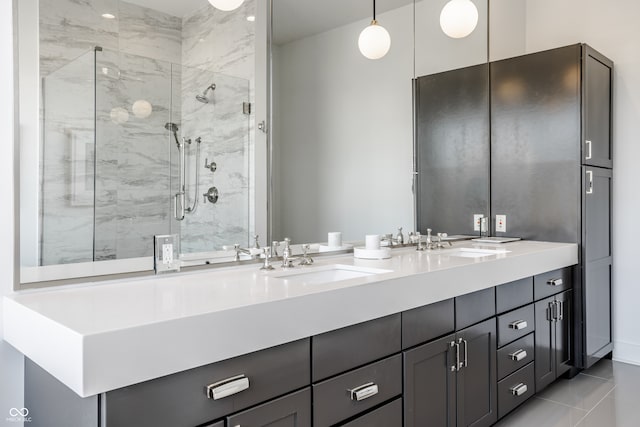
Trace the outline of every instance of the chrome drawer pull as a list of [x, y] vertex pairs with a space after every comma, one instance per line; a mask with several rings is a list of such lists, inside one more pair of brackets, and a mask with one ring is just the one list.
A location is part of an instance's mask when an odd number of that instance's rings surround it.
[[513, 353], [509, 354], [509, 356], [513, 361], [517, 361], [517, 362], [521, 361], [526, 358], [527, 358], [528, 355], [526, 351], [521, 349]]
[[361, 401], [371, 397], [379, 393], [378, 385], [371, 382], [366, 384], [365, 384], [350, 390], [349, 389], [351, 400], [357, 401]]
[[563, 284], [563, 279], [551, 279], [547, 281], [547, 284], [551, 286], [562, 286]]
[[591, 160], [592, 158], [592, 141], [590, 140], [586, 140], [585, 143], [587, 147], [587, 154], [585, 157], [586, 160]]
[[217, 400], [236, 394], [249, 388], [250, 385], [249, 380], [245, 375], [239, 375], [211, 384], [206, 387], [206, 392], [209, 399]]
[[515, 396], [520, 396], [524, 394], [528, 391], [528, 388], [526, 384], [521, 383], [517, 385], [510, 388], [511, 393]]
[[511, 322], [509, 325], [509, 328], [517, 330], [527, 329], [528, 325], [527, 321], [522, 320], [518, 320], [518, 321]]

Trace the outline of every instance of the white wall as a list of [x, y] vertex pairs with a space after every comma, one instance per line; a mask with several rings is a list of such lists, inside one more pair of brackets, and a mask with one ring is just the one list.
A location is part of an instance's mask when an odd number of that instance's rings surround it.
[[409, 5], [377, 16], [378, 20], [392, 35], [391, 51], [382, 59], [373, 62], [363, 57], [358, 50], [357, 41], [360, 33], [371, 21], [367, 19], [280, 46], [278, 51], [274, 87], [274, 153], [278, 161], [275, 166], [274, 238], [291, 237], [294, 242], [324, 242], [328, 231], [342, 231], [345, 240], [363, 239], [366, 233], [395, 233], [398, 226], [403, 226], [406, 233], [414, 228], [412, 184], [413, 157], [412, 142], [413, 6]]
[[[14, 171], [13, 162], [14, 115], [13, 44], [12, 0], [0, 0], [0, 65], [0, 131], [0, 137], [4, 154], [0, 158], [0, 201], [0, 267], [0, 296], [12, 294], [14, 275], [14, 232], [13, 175]], [[23, 360], [21, 355], [2, 340], [3, 335], [2, 316], [2, 305], [0, 306], [0, 425], [15, 425], [19, 424], [6, 422], [11, 407], [23, 408]]]
[[640, 15], [640, 2], [627, 0], [527, 0], [527, 50], [531, 52], [584, 41], [615, 62], [614, 127], [613, 243], [614, 257], [614, 274], [613, 278], [615, 359], [640, 364], [640, 315], [637, 308], [640, 300], [640, 281], [637, 270], [638, 244], [640, 237], [637, 215], [640, 210], [640, 193], [637, 182], [638, 162], [640, 158], [640, 145], [637, 140], [640, 133], [640, 48], [640, 27], [637, 22]]

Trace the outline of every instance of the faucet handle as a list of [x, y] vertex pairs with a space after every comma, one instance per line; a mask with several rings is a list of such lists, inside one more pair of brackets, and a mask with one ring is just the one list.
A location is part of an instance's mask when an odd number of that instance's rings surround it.
[[254, 244], [253, 248], [255, 249], [259, 249], [261, 248], [259, 242], [259, 235], [255, 235], [253, 236], [254, 240]]
[[309, 248], [310, 250], [310, 246], [309, 244], [306, 244], [302, 245], [303, 254], [302, 258], [299, 263], [299, 265], [312, 265], [314, 261], [313, 260], [308, 254]]
[[266, 247], [264, 248], [263, 249], [264, 259], [264, 263], [260, 270], [268, 270], [266, 271], [274, 270], [274, 268], [271, 264], [270, 262], [271, 254], [271, 248]]
[[280, 242], [276, 241], [273, 241], [271, 246], [271, 250], [270, 252], [271, 256], [278, 256], [277, 248], [280, 246]]

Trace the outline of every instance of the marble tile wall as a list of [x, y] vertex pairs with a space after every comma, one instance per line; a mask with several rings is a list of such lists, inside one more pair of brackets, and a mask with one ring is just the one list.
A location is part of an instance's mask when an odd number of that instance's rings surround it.
[[[56, 83], [57, 103], [42, 104], [48, 109], [42, 143], [47, 144], [42, 177], [47, 186], [42, 203], [42, 261], [43, 265], [93, 260], [93, 206], [72, 204], [74, 178], [79, 179], [70, 148], [78, 138], [91, 139], [94, 127], [93, 100], [82, 95], [94, 92], [85, 79], [55, 78], [58, 69], [77, 69], [75, 73], [93, 73], [93, 65], [75, 58], [93, 57], [93, 46], [102, 46], [96, 57], [95, 250], [95, 260], [150, 256], [153, 248], [152, 235], [179, 232], [183, 252], [210, 251], [232, 243], [248, 244], [251, 220], [249, 158], [252, 148], [253, 117], [242, 114], [242, 102], [253, 100], [254, 50], [254, 24], [245, 19], [255, 11], [255, 0], [248, 0], [237, 12], [220, 12], [206, 5], [181, 19], [117, 0], [40, 0], [41, 76]], [[178, 151], [172, 135], [163, 128], [166, 122], [175, 122], [180, 128], [179, 137], [202, 138], [197, 211], [181, 222], [174, 220], [172, 195], [178, 191]], [[189, 147], [188, 189], [189, 201], [195, 198], [195, 147]], [[131, 106], [138, 100], [147, 100], [154, 109], [149, 117], [135, 117]], [[215, 206], [202, 203], [202, 195], [213, 184], [220, 190], [220, 200]], [[218, 85], [209, 104], [199, 103], [194, 97], [212, 83]], [[214, 175], [203, 167], [206, 158], [218, 162], [218, 170]], [[100, 17], [105, 12], [114, 13], [115, 20]], [[72, 123], [77, 130], [70, 136], [68, 130]], [[82, 195], [92, 202], [93, 193]], [[59, 117], [50, 116], [53, 110], [60, 112]]]
[[[202, 163], [207, 157], [217, 163], [218, 169], [213, 175], [205, 169], [201, 170], [199, 193], [204, 193], [212, 186], [216, 186], [221, 194], [217, 205], [201, 204], [197, 212], [186, 217], [181, 229], [182, 250], [186, 253], [219, 250], [225, 245], [240, 244], [244, 246], [251, 244], [253, 207], [250, 191], [251, 184], [250, 158], [253, 147], [254, 116], [242, 114], [242, 102], [254, 102], [255, 84], [255, 24], [246, 20], [247, 16], [255, 15], [255, 0], [248, 0], [238, 9], [231, 12], [222, 12], [206, 5], [183, 17], [182, 62], [183, 66], [182, 85], [183, 131], [193, 137], [202, 136]], [[202, 92], [211, 83], [216, 83], [216, 89], [211, 95], [209, 105], [195, 101], [195, 95]], [[191, 195], [196, 190], [192, 180], [187, 187]]]

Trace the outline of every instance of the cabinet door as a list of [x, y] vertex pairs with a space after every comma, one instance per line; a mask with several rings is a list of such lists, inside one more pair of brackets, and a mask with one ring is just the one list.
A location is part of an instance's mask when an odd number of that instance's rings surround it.
[[311, 427], [311, 393], [309, 388], [303, 390], [261, 405], [229, 417], [227, 417], [227, 426], [232, 427], [242, 426], [261, 427]]
[[473, 214], [489, 215], [489, 92], [488, 63], [474, 66], [417, 78], [415, 85], [416, 119], [417, 205], [417, 223], [419, 231], [425, 234], [427, 228], [452, 234], [478, 234], [474, 231]]
[[457, 338], [460, 343], [461, 360], [463, 365], [457, 375], [457, 426], [462, 427], [473, 426], [478, 427], [491, 425], [497, 421], [497, 391], [496, 354], [497, 350], [496, 337], [496, 319], [492, 318], [457, 333]]
[[613, 349], [612, 336], [611, 307], [611, 271], [612, 263], [610, 257], [600, 260], [586, 263], [584, 269], [584, 310], [585, 315], [584, 324], [584, 350], [585, 356], [584, 367], [588, 368]]
[[451, 347], [455, 337], [453, 334], [432, 342], [418, 347], [404, 353], [404, 417], [405, 427], [440, 426], [456, 427], [456, 383], [455, 360], [455, 347]]
[[583, 164], [606, 167], [612, 167], [611, 125], [612, 109], [612, 62], [588, 46], [584, 46], [583, 53], [583, 66], [584, 74], [583, 78], [584, 90], [584, 133], [585, 139], [583, 149]]
[[573, 312], [573, 306], [572, 291], [568, 291], [555, 296], [555, 302], [558, 307], [555, 325], [556, 334], [555, 341], [556, 378], [569, 370], [571, 366], [572, 336]]
[[584, 221], [583, 226], [583, 258], [586, 263], [612, 256], [611, 233], [611, 221], [612, 171], [608, 169], [589, 167], [583, 167], [584, 185], [583, 210]]
[[556, 359], [554, 350], [555, 346], [555, 323], [553, 320], [553, 316], [555, 308], [555, 301], [554, 297], [550, 297], [535, 303], [535, 376], [536, 392], [540, 391], [553, 382], [556, 378]]

